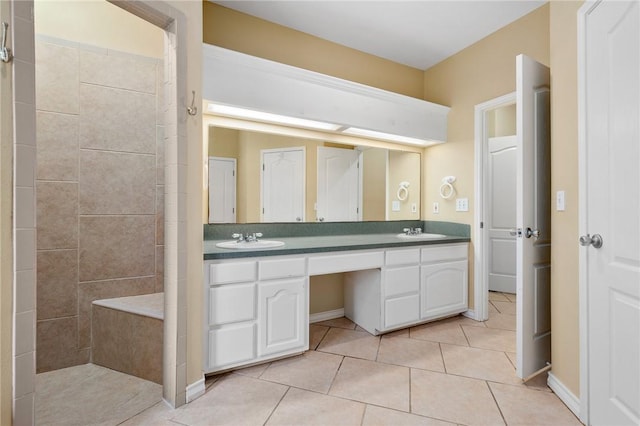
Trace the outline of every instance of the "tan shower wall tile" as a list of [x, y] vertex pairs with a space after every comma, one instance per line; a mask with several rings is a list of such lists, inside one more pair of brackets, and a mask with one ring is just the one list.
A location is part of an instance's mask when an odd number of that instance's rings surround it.
[[156, 245], [164, 245], [164, 218], [165, 220], [164, 211], [164, 199], [165, 201], [164, 192], [164, 186], [157, 186], [156, 189]]
[[137, 216], [80, 216], [80, 281], [90, 281], [117, 278], [151, 276], [155, 275], [155, 215], [141, 215]]
[[156, 281], [155, 292], [164, 292], [164, 246], [156, 246], [156, 275], [155, 277]]
[[125, 89], [152, 94], [155, 94], [156, 86], [156, 67], [157, 61], [147, 58], [131, 56], [107, 54], [90, 51], [80, 50], [79, 54], [80, 66], [80, 81], [84, 83], [88, 83], [117, 88]]
[[163, 321], [155, 318], [133, 315], [132, 328], [132, 369], [131, 374], [157, 383], [162, 383], [163, 325]]
[[104, 366], [114, 370], [129, 373], [132, 369], [132, 349], [129, 345], [132, 340], [132, 322], [133, 316], [124, 314], [119, 311], [104, 307], [94, 305], [92, 308], [92, 341], [91, 347], [92, 355], [92, 361], [94, 364]]
[[44, 180], [71, 181], [77, 181], [78, 175], [78, 120], [77, 115], [72, 115], [39, 111], [36, 115], [37, 147], [37, 179]]
[[146, 155], [88, 150], [80, 150], [79, 208], [80, 215], [103, 214], [154, 214], [156, 206], [156, 180], [155, 155]]
[[153, 154], [156, 150], [156, 128], [155, 95], [86, 84], [82, 83], [80, 87], [80, 131], [79, 136], [81, 148], [100, 149], [105, 150]]
[[157, 176], [157, 181], [156, 181], [158, 185], [164, 185], [165, 157], [164, 127], [159, 125], [156, 128], [156, 154]]
[[38, 249], [62, 249], [78, 247], [78, 222], [77, 217], [78, 195], [78, 187], [77, 183], [57, 182], [37, 182], [37, 245]]
[[78, 326], [78, 347], [83, 348], [88, 348], [91, 344], [91, 305], [94, 300], [154, 293], [155, 277], [148, 277], [125, 279], [89, 282], [82, 282], [78, 284], [78, 311], [79, 315]]
[[77, 315], [78, 259], [78, 250], [67, 250], [37, 251], [37, 316], [39, 320]]
[[36, 353], [36, 367], [37, 373], [64, 368], [89, 362], [89, 352], [85, 350], [78, 350], [76, 345], [77, 331], [77, 316], [41, 321], [37, 321]]
[[56, 45], [39, 41], [36, 44], [36, 61], [38, 65], [36, 69], [36, 109], [41, 110], [75, 114], [79, 113], [79, 94], [78, 90], [79, 78], [79, 56], [77, 48]]

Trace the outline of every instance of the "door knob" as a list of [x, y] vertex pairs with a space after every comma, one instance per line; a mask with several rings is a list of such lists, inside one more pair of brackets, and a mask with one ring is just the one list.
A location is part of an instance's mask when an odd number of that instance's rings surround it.
[[532, 229], [528, 227], [525, 232], [525, 234], [526, 238], [530, 238], [533, 237], [537, 239], [540, 237], [540, 230], [538, 229], [532, 230]]
[[601, 248], [603, 244], [603, 240], [600, 234], [594, 234], [592, 237], [588, 234], [580, 237], [579, 240], [581, 246], [587, 246], [591, 245], [595, 248], [597, 249]]

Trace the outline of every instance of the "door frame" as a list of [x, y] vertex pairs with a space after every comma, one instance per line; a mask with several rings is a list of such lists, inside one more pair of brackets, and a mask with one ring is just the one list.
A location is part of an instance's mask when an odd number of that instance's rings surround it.
[[488, 282], [487, 278], [488, 266], [488, 258], [487, 254], [489, 240], [485, 235], [483, 224], [488, 203], [484, 202], [486, 192], [485, 187], [488, 151], [486, 145], [487, 133], [486, 116], [489, 111], [516, 103], [516, 91], [504, 95], [476, 105], [474, 113], [475, 150], [475, 202], [474, 223], [473, 227], [475, 239], [474, 248], [474, 310], [467, 311], [464, 315], [478, 321], [488, 320]]
[[[588, 217], [587, 205], [588, 191], [587, 152], [586, 125], [586, 65], [587, 61], [586, 24], [588, 16], [600, 2], [600, 0], [595, 1], [586, 1], [578, 11], [577, 22], [577, 72], [578, 124], [578, 235], [586, 235], [588, 231], [587, 221]], [[579, 324], [579, 377], [580, 381], [579, 412], [579, 419], [585, 424], [589, 424], [589, 389], [590, 385], [589, 366], [589, 353], [588, 288], [588, 263], [587, 250], [579, 250], [578, 258]]]

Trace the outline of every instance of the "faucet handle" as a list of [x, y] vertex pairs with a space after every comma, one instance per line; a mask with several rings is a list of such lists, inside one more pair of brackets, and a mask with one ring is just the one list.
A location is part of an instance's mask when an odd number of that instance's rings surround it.
[[411, 228], [403, 228], [403, 232], [407, 234], [409, 234], [411, 232]]
[[238, 239], [242, 240], [243, 238], [243, 234], [239, 233], [233, 233], [232, 236], [233, 239]]
[[414, 231], [417, 234], [421, 234], [422, 232], [422, 228], [415, 228]]
[[257, 238], [261, 238], [263, 235], [264, 234], [260, 232], [256, 232], [255, 234], [254, 232], [254, 236]]

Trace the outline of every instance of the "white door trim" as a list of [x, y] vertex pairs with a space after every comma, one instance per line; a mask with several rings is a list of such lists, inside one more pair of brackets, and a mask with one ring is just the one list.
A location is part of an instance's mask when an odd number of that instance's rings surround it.
[[480, 224], [484, 221], [486, 207], [484, 201], [484, 179], [487, 160], [487, 151], [485, 145], [485, 140], [487, 135], [486, 122], [486, 113], [491, 110], [516, 103], [516, 93], [513, 92], [490, 100], [475, 106], [475, 192], [474, 233], [474, 308], [473, 313], [470, 317], [478, 321], [488, 320], [488, 283], [486, 278], [487, 268], [487, 262], [488, 238], [485, 238], [484, 231]]
[[[601, 1], [586, 1], [583, 6], [579, 9], [577, 19], [577, 62], [578, 86], [577, 90], [578, 102], [578, 206], [578, 235], [587, 235], [587, 178], [586, 113], [586, 22], [588, 16]], [[587, 250], [579, 250], [579, 324], [580, 400], [579, 419], [585, 424], [589, 424], [589, 361], [588, 357], [589, 337], [588, 311], [587, 266]]]

